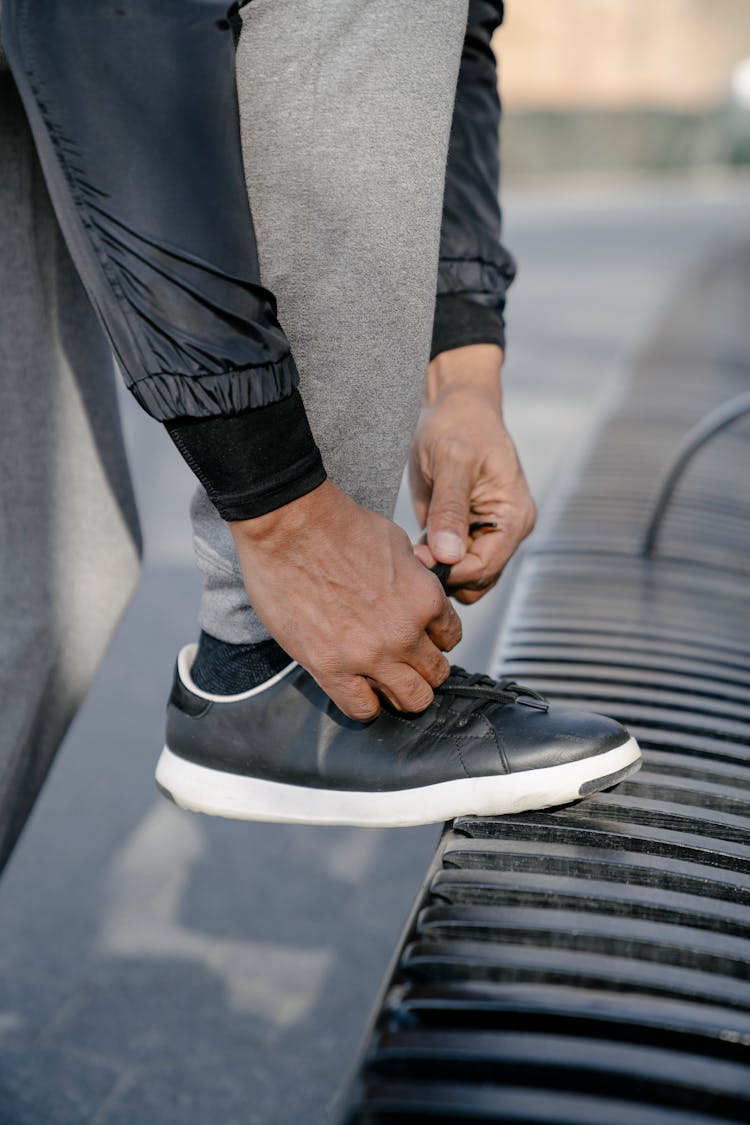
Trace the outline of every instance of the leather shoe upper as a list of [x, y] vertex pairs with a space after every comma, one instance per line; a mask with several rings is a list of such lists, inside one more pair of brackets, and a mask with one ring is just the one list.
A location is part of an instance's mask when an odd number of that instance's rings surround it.
[[246, 697], [223, 700], [207, 698], [184, 683], [178, 668], [168, 706], [167, 744], [173, 753], [205, 766], [299, 786], [366, 791], [388, 791], [466, 778], [512, 773], [558, 765], [600, 753], [626, 742], [629, 734], [618, 723], [604, 717], [548, 705], [531, 691], [453, 669], [448, 681], [436, 690], [434, 702], [421, 714], [409, 715], [386, 708], [367, 725], [347, 718], [303, 668], [295, 666], [274, 684]]

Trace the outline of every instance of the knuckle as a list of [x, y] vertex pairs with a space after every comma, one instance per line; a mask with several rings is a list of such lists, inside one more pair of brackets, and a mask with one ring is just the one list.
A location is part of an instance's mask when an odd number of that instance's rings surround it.
[[367, 722], [377, 717], [381, 708], [374, 702], [361, 702], [357, 703], [353, 702], [351, 704], [341, 709], [351, 718], [360, 722]]
[[421, 641], [424, 631], [425, 625], [437, 618], [444, 612], [447, 601], [445, 591], [436, 575], [423, 568], [422, 581], [416, 593], [416, 597], [412, 605], [412, 617], [410, 635], [410, 642], [415, 643]]
[[444, 439], [440, 446], [440, 459], [443, 464], [447, 462], [454, 466], [467, 466], [473, 463], [475, 455], [472, 446], [465, 441], [452, 437]]
[[462, 527], [467, 523], [468, 511], [466, 498], [458, 492], [452, 491], [444, 492], [435, 499], [430, 514], [430, 527], [434, 528], [436, 522], [442, 526], [448, 523]]
[[362, 688], [352, 687], [347, 691], [345, 701], [341, 708], [350, 717], [358, 721], [366, 722], [376, 717], [379, 712], [380, 708], [376, 698], [370, 690], [363, 686]]
[[451, 603], [447, 601], [447, 608], [448, 612], [447, 615], [449, 628], [460, 633], [462, 628], [461, 618]]
[[341, 671], [342, 660], [340, 655], [334, 655], [330, 653], [318, 654], [315, 664], [315, 671], [318, 677], [327, 680], [334, 679]]
[[427, 600], [425, 606], [425, 611], [427, 616], [427, 620], [431, 621], [441, 616], [450, 604], [440, 583], [435, 575], [433, 588], [430, 592], [430, 596]]
[[356, 638], [342, 644], [340, 655], [340, 666], [350, 673], [368, 674], [376, 662], [378, 657], [379, 647], [374, 637], [369, 635], [364, 637], [360, 635]]
[[450, 665], [448, 660], [443, 654], [438, 652], [431, 658], [428, 677], [429, 683], [434, 687], [438, 686], [443, 683], [450, 673]]
[[420, 680], [418, 674], [407, 666], [402, 665], [392, 670], [389, 680], [389, 684], [397, 695], [401, 698], [411, 695], [415, 688], [419, 686]]
[[[443, 633], [440, 639], [440, 647], [443, 652], [448, 652], [455, 648], [462, 638], [462, 630], [459, 624], [458, 629], [452, 629]], [[460, 600], [460, 591], [456, 595], [457, 600]]]
[[390, 685], [392, 690], [397, 697], [403, 709], [408, 712], [416, 712], [424, 710], [429, 705], [433, 698], [433, 693], [430, 685], [421, 675], [411, 668], [403, 668], [398, 674], [394, 675]]
[[411, 556], [412, 552], [412, 543], [407, 533], [401, 528], [396, 525], [393, 525], [393, 530], [394, 542], [406, 555]]
[[380, 647], [371, 640], [361, 645], [356, 654], [356, 665], [368, 674], [374, 669], [378, 661], [380, 654]]
[[428, 684], [424, 684], [424, 686], [416, 687], [412, 689], [405, 698], [406, 710], [412, 712], [416, 713], [424, 711], [432, 703], [434, 696], [432, 689]]
[[394, 638], [394, 642], [391, 647], [391, 651], [395, 659], [400, 662], [402, 656], [413, 653], [420, 647], [424, 636], [424, 628], [420, 620], [410, 619], [403, 623]]

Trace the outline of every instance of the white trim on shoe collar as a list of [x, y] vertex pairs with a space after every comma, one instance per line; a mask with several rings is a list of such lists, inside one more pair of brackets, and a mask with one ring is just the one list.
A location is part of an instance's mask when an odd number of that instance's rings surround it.
[[198, 645], [193, 643], [183, 647], [180, 651], [178, 657], [178, 670], [180, 678], [187, 689], [200, 698], [221, 703], [236, 702], [248, 699], [259, 694], [278, 683], [294, 669], [298, 666], [296, 661], [292, 662], [274, 676], [257, 686], [242, 693], [230, 695], [220, 695], [207, 692], [199, 688], [192, 679], [191, 671], [198, 649]]

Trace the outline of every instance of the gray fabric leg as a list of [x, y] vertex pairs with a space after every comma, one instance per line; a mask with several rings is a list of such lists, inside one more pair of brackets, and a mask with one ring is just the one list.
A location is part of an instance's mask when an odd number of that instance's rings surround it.
[[[301, 392], [330, 477], [362, 504], [391, 516], [418, 411], [430, 346], [447, 146], [467, 12], [464, 0], [255, 0], [246, 9], [238, 59], [238, 77], [248, 189], [257, 229], [262, 277], [278, 298], [280, 320], [291, 341], [301, 375]], [[248, 605], [230, 533], [200, 488], [192, 504], [195, 549], [205, 583], [200, 624], [211, 634], [236, 644], [269, 636]]]
[[0, 727], [0, 866], [7, 858], [41, 787], [59, 742], [91, 682], [114, 628], [134, 588], [139, 568], [140, 535], [121, 434], [110, 352], [68, 256], [46, 192], [21, 104], [9, 73], [0, 73], [0, 370], [2, 409], [0, 413], [0, 693], [4, 717]]

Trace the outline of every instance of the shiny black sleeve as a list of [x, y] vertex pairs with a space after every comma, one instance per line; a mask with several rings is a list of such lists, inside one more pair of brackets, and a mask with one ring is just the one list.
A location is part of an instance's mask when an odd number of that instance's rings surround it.
[[2, 34], [5, 51], [29, 118], [52, 199], [69, 248], [131, 392], [149, 414], [162, 421], [225, 519], [258, 516], [316, 487], [326, 477], [298, 390], [298, 373], [270, 291], [263, 287], [243, 170], [235, 73], [235, 41], [239, 5], [223, 0], [2, 0]]
[[438, 282], [431, 355], [469, 344], [494, 343], [505, 348], [503, 316], [506, 290], [515, 276], [515, 262], [501, 242], [501, 212], [498, 198], [500, 169], [499, 146], [501, 107], [498, 93], [496, 60], [491, 45], [492, 35], [503, 19], [503, 0], [470, 0], [468, 22], [460, 68], [450, 137], [442, 221]]

